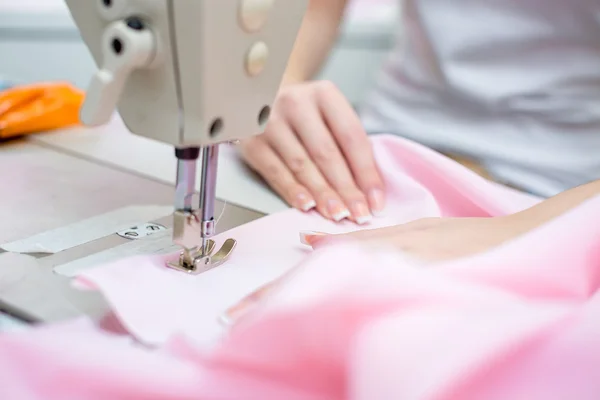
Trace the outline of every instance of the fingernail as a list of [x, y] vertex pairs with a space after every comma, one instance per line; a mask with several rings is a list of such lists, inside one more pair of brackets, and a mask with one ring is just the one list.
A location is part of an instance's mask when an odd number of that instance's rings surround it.
[[320, 232], [310, 231], [301, 231], [299, 234], [301, 243], [308, 246], [311, 246], [317, 241], [321, 238], [328, 235], [328, 234]]
[[316, 201], [309, 197], [305, 194], [302, 193], [297, 196], [297, 202], [299, 209], [305, 212], [307, 212], [311, 210], [316, 207]]
[[372, 220], [372, 216], [366, 204], [361, 201], [354, 203], [352, 209], [352, 213], [357, 224], [362, 225], [366, 224]]
[[385, 207], [385, 197], [383, 191], [378, 189], [373, 189], [375, 190], [370, 191], [368, 195], [372, 214], [376, 216], [381, 216], [382, 213]]
[[334, 221], [339, 222], [351, 216], [350, 212], [340, 201], [336, 200], [329, 200], [327, 204], [327, 208], [329, 213]]

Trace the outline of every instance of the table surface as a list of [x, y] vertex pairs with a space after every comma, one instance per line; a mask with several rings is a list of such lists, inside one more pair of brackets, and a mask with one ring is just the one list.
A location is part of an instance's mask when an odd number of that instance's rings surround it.
[[[174, 193], [173, 186], [128, 171], [97, 162], [82, 155], [74, 155], [29, 139], [0, 143], [0, 220], [3, 224], [0, 230], [0, 244], [21, 239], [124, 207], [134, 205], [172, 205]], [[53, 273], [54, 266], [120, 245], [124, 239], [115, 234], [51, 255], [20, 255], [9, 253], [0, 253], [0, 310], [41, 322], [55, 322], [83, 315], [98, 317], [106, 312], [107, 306], [98, 293], [83, 292], [71, 287], [68, 279]], [[217, 227], [218, 232], [225, 231], [258, 218], [264, 214], [233, 205], [228, 205]], [[157, 222], [170, 226], [170, 218], [165, 218]], [[218, 202], [215, 209], [220, 210], [223, 204]]]

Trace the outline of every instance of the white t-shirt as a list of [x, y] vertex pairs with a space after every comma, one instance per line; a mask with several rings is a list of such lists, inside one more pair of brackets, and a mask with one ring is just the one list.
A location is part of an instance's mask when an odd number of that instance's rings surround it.
[[375, 89], [361, 109], [361, 117], [368, 132], [392, 132], [422, 143], [440, 151], [460, 154], [478, 159], [496, 179], [539, 195], [549, 196], [574, 186], [600, 178], [600, 0], [406, 0], [403, 7], [403, 20], [397, 46], [385, 63]]

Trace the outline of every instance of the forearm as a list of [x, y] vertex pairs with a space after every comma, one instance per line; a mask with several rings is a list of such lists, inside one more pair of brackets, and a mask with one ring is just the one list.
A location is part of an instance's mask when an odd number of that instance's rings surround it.
[[600, 194], [600, 179], [587, 184], [565, 191], [534, 206], [528, 209], [518, 213], [513, 216], [524, 222], [524, 227], [533, 228], [543, 224], [559, 216], [576, 207], [586, 201]]
[[339, 28], [344, 12], [348, 0], [310, 0], [309, 5], [288, 64], [284, 79], [284, 84], [300, 82], [311, 79], [321, 68], [337, 38]]

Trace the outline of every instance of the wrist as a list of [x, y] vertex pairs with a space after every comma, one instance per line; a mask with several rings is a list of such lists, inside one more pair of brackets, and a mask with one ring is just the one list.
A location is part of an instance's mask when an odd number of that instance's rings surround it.
[[531, 227], [536, 227], [546, 223], [557, 217], [571, 210], [590, 199], [600, 195], [600, 179], [568, 190], [548, 199], [544, 200], [533, 206], [527, 209], [513, 215], [513, 220], [519, 220], [521, 225], [527, 225]]
[[487, 225], [488, 236], [487, 240], [496, 245], [512, 240], [526, 233], [535, 228], [535, 225], [531, 224], [529, 219], [522, 215], [518, 214], [511, 214], [511, 215], [491, 217], [480, 220]]
[[280, 87], [281, 88], [288, 86], [302, 83], [306, 81], [306, 78], [303, 77], [299, 74], [291, 73], [287, 72], [284, 76], [281, 82]]
[[530, 208], [525, 210], [498, 218], [500, 223], [511, 236], [518, 236], [526, 233], [545, 223], [548, 219], [538, 213], [532, 208]]

